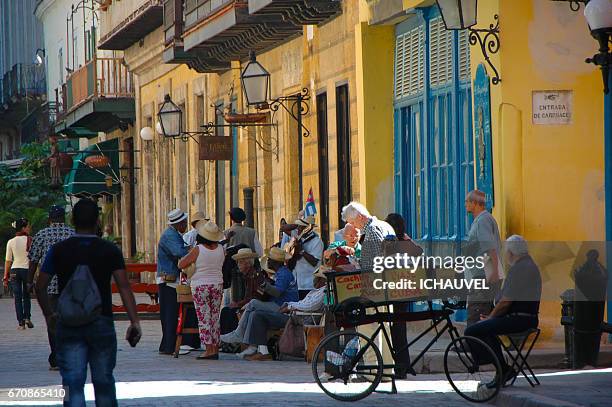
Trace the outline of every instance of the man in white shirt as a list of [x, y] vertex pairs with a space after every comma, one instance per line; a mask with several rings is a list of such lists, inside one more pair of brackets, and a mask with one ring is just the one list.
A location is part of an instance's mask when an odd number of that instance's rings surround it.
[[206, 216], [203, 212], [199, 211], [191, 215], [190, 219], [190, 223], [192, 227], [192, 229], [183, 235], [183, 239], [187, 245], [191, 247], [195, 247], [196, 243], [197, 229], [196, 227], [198, 222], [203, 220], [203, 221], [207, 222], [211, 219]]
[[314, 230], [315, 225], [313, 217], [307, 217], [309, 218], [299, 219], [294, 222], [297, 227], [297, 231], [299, 239], [296, 241], [292, 259], [288, 261], [288, 266], [293, 272], [297, 280], [300, 299], [304, 299], [309, 292], [314, 288], [312, 276], [314, 271], [321, 263], [324, 248], [324, 244], [321, 238]]

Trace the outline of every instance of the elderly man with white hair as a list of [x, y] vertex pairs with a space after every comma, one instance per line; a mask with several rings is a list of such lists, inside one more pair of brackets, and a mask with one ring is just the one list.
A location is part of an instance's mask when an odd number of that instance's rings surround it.
[[[497, 335], [519, 333], [538, 326], [538, 316], [542, 287], [542, 281], [539, 269], [529, 254], [527, 244], [523, 237], [516, 234], [507, 239], [505, 246], [507, 262], [510, 266], [500, 297], [491, 313], [480, 317], [481, 321], [465, 329], [465, 335], [479, 338], [489, 345], [499, 359], [502, 369], [504, 383], [513, 378], [516, 372], [508, 366], [503, 357], [501, 347], [497, 339]], [[488, 354], [478, 349], [473, 349], [474, 356], [479, 364], [491, 363], [486, 358]]]

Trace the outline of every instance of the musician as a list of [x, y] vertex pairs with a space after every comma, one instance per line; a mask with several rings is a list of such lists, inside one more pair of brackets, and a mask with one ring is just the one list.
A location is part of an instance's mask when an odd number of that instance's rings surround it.
[[288, 244], [289, 250], [288, 250], [291, 255], [288, 265], [292, 271], [297, 280], [300, 299], [303, 299], [314, 288], [312, 276], [316, 268], [320, 265], [324, 247], [323, 242], [318, 234], [314, 230], [315, 225], [313, 216], [308, 217], [297, 219], [294, 223], [297, 227], [296, 229], [298, 234], [297, 238]]
[[[241, 308], [243, 312], [237, 328], [233, 331], [227, 334], [221, 335], [221, 341], [228, 343], [243, 343], [246, 330], [251, 323], [251, 316], [254, 311], [262, 311], [277, 312], [284, 303], [298, 301], [298, 289], [297, 282], [293, 274], [287, 267], [285, 263], [288, 257], [287, 253], [283, 250], [276, 247], [272, 247], [269, 252], [269, 256], [262, 259], [262, 269], [270, 274], [274, 276], [274, 283], [266, 279], [259, 284], [258, 290], [261, 294], [266, 293], [272, 297], [271, 301], [264, 301], [254, 298]], [[256, 350], [249, 353], [242, 354], [242, 356], [247, 356], [255, 353]]]

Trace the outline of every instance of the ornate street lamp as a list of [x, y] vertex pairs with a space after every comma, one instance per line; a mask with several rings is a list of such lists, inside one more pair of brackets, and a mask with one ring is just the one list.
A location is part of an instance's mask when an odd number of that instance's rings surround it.
[[436, 0], [438, 6], [444, 23], [447, 30], [456, 30], [469, 29], [469, 43], [473, 46], [478, 44], [487, 63], [493, 71], [491, 82], [496, 86], [501, 80], [498, 71], [491, 61], [489, 55], [497, 53], [500, 47], [499, 32], [499, 19], [498, 15], [494, 15], [495, 24], [490, 24], [488, 29], [476, 29], [472, 28], [477, 22], [477, 0]]
[[241, 75], [241, 80], [248, 106], [260, 106], [268, 103], [270, 92], [270, 73], [256, 60], [255, 51], [250, 51], [250, 59], [243, 71]]
[[171, 99], [169, 95], [165, 95], [164, 102], [160, 108], [158, 114], [159, 121], [161, 129], [161, 133], [164, 137], [175, 138], [181, 137], [182, 131], [182, 111]]
[[471, 27], [477, 23], [477, 0], [437, 0], [438, 5], [446, 28], [450, 30], [465, 29]]
[[309, 104], [310, 96], [308, 88], [304, 88], [299, 92], [293, 95], [283, 96], [270, 100], [270, 74], [256, 59], [254, 51], [251, 51], [249, 61], [241, 74], [241, 80], [243, 89], [248, 106], [255, 106], [259, 109], [264, 109], [269, 108], [273, 115], [282, 107], [297, 124], [298, 134], [298, 171], [299, 177], [298, 181], [299, 197], [298, 206], [302, 207], [303, 200], [302, 157], [302, 138], [310, 136], [310, 132], [303, 122], [303, 117], [307, 115], [309, 111]]
[[609, 75], [612, 64], [612, 54], [610, 51], [609, 44], [612, 39], [612, 0], [590, 0], [587, 4], [585, 8], [584, 14], [590, 29], [592, 36], [599, 42], [599, 52], [592, 57], [586, 59], [586, 63], [592, 63], [600, 67], [603, 76], [604, 90], [605, 95], [609, 93]]

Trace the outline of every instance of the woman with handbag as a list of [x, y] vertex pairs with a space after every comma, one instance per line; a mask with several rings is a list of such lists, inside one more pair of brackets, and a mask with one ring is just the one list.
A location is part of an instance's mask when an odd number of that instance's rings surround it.
[[191, 289], [197, 316], [201, 343], [205, 345], [206, 351], [196, 359], [218, 359], [220, 330], [220, 310], [223, 293], [223, 280], [222, 269], [225, 258], [225, 250], [219, 242], [225, 239], [224, 234], [213, 221], [205, 223], [200, 221], [197, 225], [198, 234], [196, 238], [197, 245], [184, 257], [178, 263], [179, 268], [184, 269], [195, 263], [195, 272], [191, 278]]
[[16, 229], [16, 236], [9, 240], [6, 247], [5, 268], [3, 281], [6, 287], [11, 280], [15, 302], [15, 307], [18, 324], [18, 329], [22, 330], [27, 328], [33, 328], [34, 326], [30, 319], [31, 317], [31, 305], [30, 294], [27, 286], [29, 262], [28, 255], [32, 242], [30, 234], [31, 227], [27, 219], [21, 218], [11, 225]]

